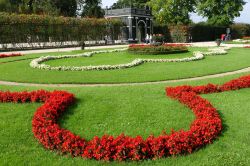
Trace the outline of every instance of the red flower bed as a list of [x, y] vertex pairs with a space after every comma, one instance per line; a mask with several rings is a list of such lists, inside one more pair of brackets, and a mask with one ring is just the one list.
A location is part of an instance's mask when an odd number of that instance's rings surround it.
[[197, 118], [194, 121], [191, 125], [189, 131], [172, 131], [170, 135], [164, 134], [157, 137], [152, 135], [144, 140], [141, 136], [133, 137], [126, 136], [122, 134], [120, 136], [116, 137], [106, 135], [100, 138], [96, 137], [89, 141], [82, 138], [65, 129], [62, 129], [57, 123], [59, 117], [69, 106], [75, 102], [74, 95], [64, 91], [59, 91], [49, 92], [41, 90], [42, 91], [26, 92], [0, 92], [0, 102], [18, 102], [22, 103], [27, 102], [45, 102], [42, 106], [38, 108], [33, 118], [32, 124], [34, 136], [46, 149], [59, 151], [63, 153], [70, 153], [73, 157], [78, 156], [85, 158], [100, 160], [106, 160], [110, 161], [117, 160], [121, 161], [126, 160], [132, 160], [155, 159], [173, 155], [190, 153], [199, 148], [214, 141], [222, 131], [222, 121], [219, 114], [209, 101], [199, 96], [200, 94], [217, 93], [225, 91], [235, 90], [245, 88], [250, 88], [250, 75], [230, 81], [221, 86], [210, 84], [203, 86], [195, 86], [197, 87], [188, 86], [170, 87], [166, 88], [166, 95], [179, 101], [191, 109]]
[[187, 49], [186, 45], [180, 44], [167, 44], [156, 46], [156, 45], [138, 44], [131, 44], [133, 45], [129, 45], [128, 51], [132, 53], [139, 54], [151, 54], [149, 55], [169, 54], [177, 53], [188, 52], [188, 47]]
[[243, 48], [250, 48], [250, 46], [246, 46]]
[[190, 46], [191, 46], [191, 44], [187, 44], [173, 43], [165, 43], [164, 46], [170, 46], [174, 47], [183, 46], [187, 46], [185, 47]]
[[18, 56], [22, 56], [22, 54], [21, 53], [17, 53], [5, 54], [1, 54], [0, 52], [0, 58], [14, 57]]

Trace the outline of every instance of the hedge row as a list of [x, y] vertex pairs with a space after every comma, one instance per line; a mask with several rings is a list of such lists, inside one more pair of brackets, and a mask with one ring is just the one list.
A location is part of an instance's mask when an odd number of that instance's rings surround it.
[[99, 40], [103, 39], [105, 35], [111, 35], [115, 36], [119, 35], [122, 24], [120, 20], [94, 19], [82, 19], [78, 18], [58, 17], [54, 17], [42, 15], [20, 15], [14, 14], [0, 13], [0, 44], [7, 43], [28, 43], [51, 42], [76, 41], [95, 40]]
[[[228, 27], [224, 27], [211, 25], [203, 23], [199, 23], [201, 24], [194, 24], [190, 26], [183, 26], [179, 25], [173, 26], [158, 26], [154, 27], [154, 33], [157, 33], [164, 34], [165, 37], [165, 41], [170, 42], [194, 42], [211, 41], [215, 41], [216, 39], [221, 37], [221, 34], [225, 34]], [[232, 39], [236, 39], [241, 38], [245, 36], [250, 36], [250, 25], [248, 24], [234, 24], [230, 26]]]

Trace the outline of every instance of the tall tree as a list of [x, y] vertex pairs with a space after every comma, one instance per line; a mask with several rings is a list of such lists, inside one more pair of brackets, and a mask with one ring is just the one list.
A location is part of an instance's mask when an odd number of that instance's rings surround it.
[[53, 1], [56, 7], [59, 11], [59, 14], [63, 16], [67, 16], [71, 17], [76, 16], [77, 8], [77, 0], [55, 0]]
[[0, 12], [4, 12], [9, 11], [11, 7], [10, 8], [11, 5], [8, 0], [0, 0]]
[[208, 23], [214, 24], [217, 25], [228, 25], [232, 23], [235, 17], [239, 17], [240, 15], [240, 11], [244, 10], [243, 9], [243, 6], [247, 3], [243, 0], [199, 0], [197, 4], [197, 9], [198, 13], [204, 17], [207, 17], [208, 19]]
[[128, 7], [130, 7], [143, 8], [147, 5], [145, 4], [151, 0], [118, 0], [117, 2], [112, 5], [113, 10], [114, 9]]
[[53, 1], [51, 0], [29, 0], [28, 5], [30, 14], [31, 13], [39, 14], [54, 15], [58, 15], [59, 13], [59, 8], [58, 10], [56, 6], [55, 6]]
[[104, 16], [104, 12], [102, 8], [101, 7], [101, 0], [85, 0], [84, 3], [82, 15], [83, 17], [96, 18], [102, 18]]
[[187, 24], [191, 22], [189, 13], [194, 12], [195, 8], [196, 0], [192, 0], [186, 1], [188, 0], [152, 0], [148, 3], [151, 8], [152, 8], [153, 14], [158, 22], [162, 24]]
[[40, 14], [58, 15], [67, 16], [76, 16], [77, 6], [77, 0], [0, 0], [0, 9], [1, 11], [12, 12], [24, 13], [28, 13], [33, 14], [31, 13]]
[[9, 12], [19, 12], [19, 7], [21, 3], [22, 5], [22, 0], [0, 0], [0, 11]]

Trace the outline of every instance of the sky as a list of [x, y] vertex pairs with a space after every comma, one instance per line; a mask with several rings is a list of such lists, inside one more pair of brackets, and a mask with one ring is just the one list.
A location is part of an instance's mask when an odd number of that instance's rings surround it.
[[[244, 6], [244, 10], [241, 12], [241, 16], [235, 19], [235, 22], [240, 23], [249, 23], [250, 25], [250, 0], [244, 0], [248, 3]], [[198, 14], [192, 14], [191, 17], [194, 22], [206, 21], [205, 20], [207, 19], [201, 18], [203, 17], [196, 15]], [[102, 3], [103, 7], [110, 6], [114, 3], [118, 1], [116, 0], [102, 0]]]

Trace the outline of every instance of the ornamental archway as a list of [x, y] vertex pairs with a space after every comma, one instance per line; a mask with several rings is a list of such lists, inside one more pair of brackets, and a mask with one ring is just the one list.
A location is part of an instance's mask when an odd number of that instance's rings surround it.
[[147, 33], [147, 27], [146, 23], [142, 20], [140, 20], [137, 24], [137, 34], [136, 35], [139, 43], [145, 42], [146, 37]]

